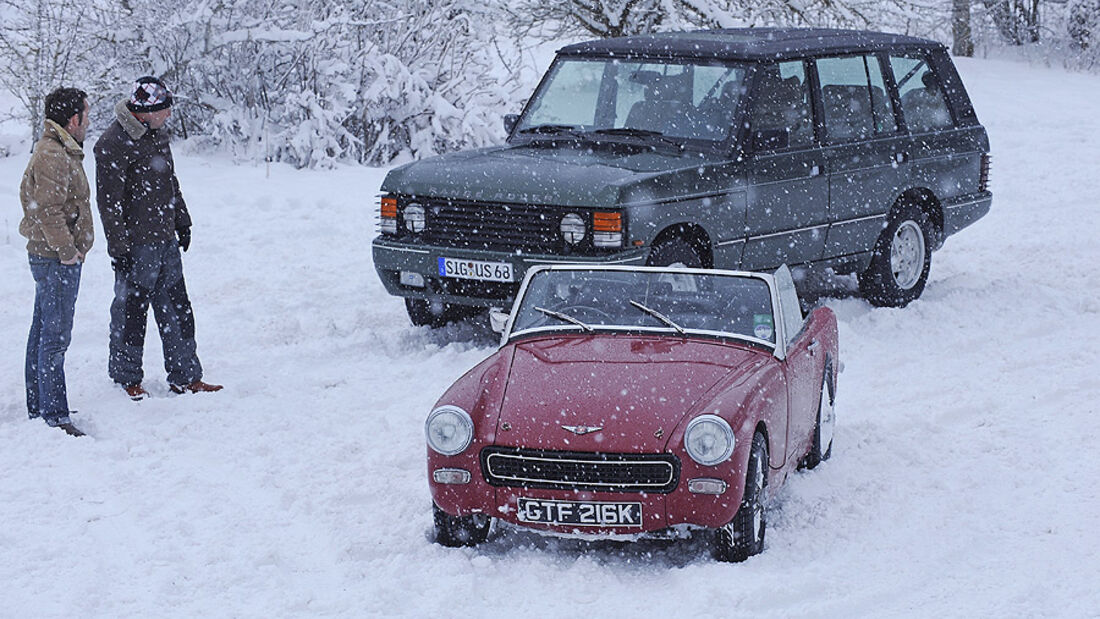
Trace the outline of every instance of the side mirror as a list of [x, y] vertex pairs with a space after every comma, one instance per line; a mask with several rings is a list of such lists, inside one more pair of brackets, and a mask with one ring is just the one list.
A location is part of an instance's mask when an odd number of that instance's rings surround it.
[[506, 114], [503, 118], [503, 124], [506, 132], [510, 135], [518, 122], [519, 118], [519, 114]]
[[495, 308], [491, 308], [489, 311], [489, 315], [491, 327], [494, 332], [503, 334], [507, 325], [510, 315], [502, 310]]
[[752, 135], [752, 144], [753, 150], [757, 152], [773, 150], [785, 148], [789, 146], [789, 130], [785, 128], [774, 128], [754, 131]]

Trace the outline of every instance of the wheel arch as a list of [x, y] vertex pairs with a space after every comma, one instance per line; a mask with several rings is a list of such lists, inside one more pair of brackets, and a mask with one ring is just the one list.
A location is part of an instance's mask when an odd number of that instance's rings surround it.
[[714, 268], [714, 255], [711, 236], [704, 227], [696, 223], [686, 222], [681, 222], [666, 226], [655, 236], [650, 249], [672, 238], [681, 238], [698, 250], [703, 262], [704, 268]]
[[942, 246], [944, 238], [944, 214], [941, 202], [930, 189], [923, 187], [914, 187], [905, 191], [896, 199], [889, 212], [889, 217], [892, 218], [907, 205], [914, 205], [921, 209], [926, 215], [933, 228], [931, 232], [932, 249], [937, 249]]

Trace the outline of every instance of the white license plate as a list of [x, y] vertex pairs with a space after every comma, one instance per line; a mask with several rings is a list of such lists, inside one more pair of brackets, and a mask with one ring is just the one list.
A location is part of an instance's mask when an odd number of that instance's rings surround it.
[[518, 519], [522, 522], [560, 525], [634, 527], [642, 527], [642, 508], [639, 502], [588, 502], [545, 500], [521, 497], [517, 498]]
[[506, 282], [514, 281], [513, 266], [508, 263], [488, 262], [467, 260], [444, 257], [438, 257], [438, 276], [451, 278], [470, 279], [483, 281]]

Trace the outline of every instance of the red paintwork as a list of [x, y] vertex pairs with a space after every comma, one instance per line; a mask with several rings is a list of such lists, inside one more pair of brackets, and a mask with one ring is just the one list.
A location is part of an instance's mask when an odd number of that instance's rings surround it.
[[[683, 523], [719, 528], [731, 520], [740, 504], [752, 435], [757, 427], [765, 428], [772, 467], [768, 482], [773, 493], [810, 448], [826, 356], [837, 360], [836, 320], [829, 309], [815, 309], [802, 333], [789, 349], [787, 361], [778, 361], [770, 351], [735, 341], [658, 335], [560, 334], [524, 339], [508, 344], [460, 378], [436, 404], [454, 404], [469, 412], [475, 423], [475, 442], [460, 455], [447, 457], [428, 449], [429, 482], [433, 498], [441, 509], [455, 515], [483, 512], [515, 524], [516, 497], [617, 502], [642, 501], [645, 532]], [[548, 490], [489, 486], [481, 475], [479, 453], [488, 445], [516, 446], [543, 449], [616, 453], [673, 453], [681, 460], [680, 484], [669, 494]], [[702, 413], [718, 414], [729, 422], [737, 440], [732, 458], [709, 468], [696, 463], [683, 450], [683, 432], [688, 421]], [[690, 494], [686, 482], [697, 477], [721, 478], [730, 485], [720, 496]], [[472, 482], [464, 485], [440, 485], [431, 480], [431, 472], [439, 468], [461, 468], [472, 472]], [[562, 429], [562, 425], [602, 426], [602, 430], [579, 437]], [[584, 529], [584, 534], [629, 534], [641, 532], [636, 528]], [[815, 356], [805, 350], [813, 339], [821, 344]], [[570, 533], [572, 527], [536, 526]]]

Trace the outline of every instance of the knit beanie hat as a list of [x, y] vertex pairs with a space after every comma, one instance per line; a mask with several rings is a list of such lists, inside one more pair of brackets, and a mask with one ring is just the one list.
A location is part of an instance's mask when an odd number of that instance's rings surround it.
[[153, 112], [165, 109], [172, 105], [172, 95], [161, 80], [153, 76], [143, 76], [136, 81], [131, 95], [126, 105], [130, 111], [136, 113]]

